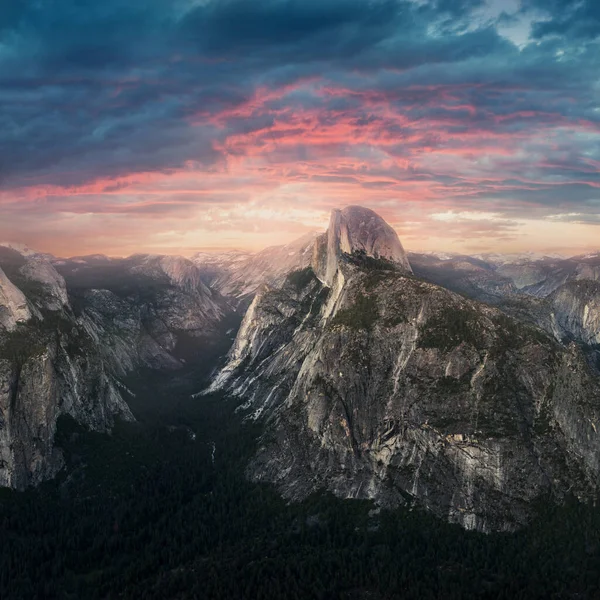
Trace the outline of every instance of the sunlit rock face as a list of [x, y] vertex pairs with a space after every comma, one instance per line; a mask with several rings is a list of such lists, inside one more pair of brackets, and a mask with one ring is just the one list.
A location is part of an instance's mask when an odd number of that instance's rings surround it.
[[316, 242], [313, 254], [312, 265], [314, 272], [328, 285], [332, 285], [335, 276], [338, 271], [339, 259], [344, 254], [363, 253], [369, 257], [386, 259], [394, 263], [401, 269], [407, 272], [412, 272], [407, 256], [395, 231], [381, 217], [371, 210], [358, 206], [351, 206], [341, 210], [332, 210], [328, 231]]
[[290, 271], [312, 266], [324, 282], [333, 276], [340, 253], [360, 252], [371, 257], [380, 257], [395, 262], [398, 266], [410, 272], [410, 267], [406, 254], [396, 233], [384, 220], [371, 210], [356, 205], [341, 210], [333, 211], [327, 233], [321, 235], [311, 232], [286, 245], [270, 247], [255, 254], [228, 252], [220, 254], [197, 253], [192, 259], [201, 270], [209, 285], [242, 309], [248, 306], [261, 286], [265, 284], [271, 287], [281, 287]]
[[14, 330], [18, 323], [28, 321], [31, 317], [31, 313], [24, 294], [12, 283], [0, 267], [0, 326], [10, 331]]
[[64, 279], [46, 258], [38, 256], [34, 256], [28, 259], [20, 271], [21, 275], [28, 281], [39, 286], [40, 290], [38, 296], [43, 307], [53, 311], [57, 311], [69, 306], [69, 302], [66, 284]]
[[589, 346], [600, 346], [600, 281], [585, 279], [572, 281], [556, 290], [549, 298], [549, 303], [553, 322], [560, 337], [565, 338], [569, 336]]
[[311, 232], [285, 245], [268, 247], [257, 253], [228, 252], [220, 254], [197, 253], [192, 259], [201, 271], [204, 279], [212, 288], [228, 299], [230, 303], [241, 311], [246, 309], [261, 286], [265, 284], [271, 286], [278, 287], [282, 285], [289, 271], [304, 268], [311, 264], [314, 239], [318, 236], [315, 232]]
[[211, 389], [225, 391], [240, 398], [240, 410], [266, 424], [258, 452], [248, 468], [249, 477], [275, 483], [287, 498], [299, 499], [322, 487], [345, 498], [372, 498], [387, 506], [412, 498], [435, 513], [465, 527], [485, 531], [514, 529], [529, 520], [533, 501], [542, 497], [560, 498], [568, 491], [584, 498], [598, 490], [600, 448], [600, 388], [576, 346], [563, 346], [538, 328], [512, 319], [501, 311], [413, 277], [399, 240], [368, 210], [353, 208], [332, 213], [329, 231], [315, 241], [312, 266], [289, 273], [281, 289], [262, 288], [249, 308], [225, 367], [216, 375]]

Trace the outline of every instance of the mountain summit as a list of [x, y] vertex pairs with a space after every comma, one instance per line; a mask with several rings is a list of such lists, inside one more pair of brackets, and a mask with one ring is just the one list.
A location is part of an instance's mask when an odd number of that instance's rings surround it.
[[343, 252], [350, 255], [357, 253], [378, 259], [384, 259], [397, 264], [399, 268], [407, 272], [412, 272], [406, 253], [394, 229], [372, 210], [358, 206], [350, 206], [342, 210], [334, 209], [331, 214], [329, 226], [327, 232], [318, 238], [314, 248], [313, 259], [313, 268], [317, 276], [328, 285], [332, 285], [338, 268], [339, 258]]

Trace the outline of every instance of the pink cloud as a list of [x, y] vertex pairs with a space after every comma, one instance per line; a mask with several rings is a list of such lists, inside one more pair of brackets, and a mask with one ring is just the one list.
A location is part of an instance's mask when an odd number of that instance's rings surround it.
[[[107, 229], [122, 235], [124, 217], [135, 218], [138, 240], [158, 234], [161, 227], [180, 228], [186, 218], [209, 236], [232, 222], [239, 232], [242, 247], [245, 233], [256, 231], [257, 224], [233, 217], [246, 207], [272, 210], [279, 205], [300, 206], [307, 216], [303, 228], [335, 206], [358, 203], [372, 206], [393, 222], [401, 224], [403, 215], [421, 223], [430, 212], [465, 206], [471, 209], [485, 200], [491, 207], [499, 194], [505, 194], [504, 209], [537, 211], [535, 201], [519, 199], [519, 195], [570, 186], [600, 188], [599, 161], [582, 155], [576, 159], [561, 150], [565, 136], [598, 134], [598, 124], [581, 118], [571, 120], [558, 112], [521, 109], [516, 103], [504, 114], [490, 114], [469, 97], [476, 91], [492, 96], [506, 91], [474, 85], [446, 86], [415, 86], [390, 91], [356, 90], [326, 85], [315, 77], [277, 88], [259, 87], [244, 103], [219, 111], [197, 111], [189, 117], [190, 128], [200, 130], [208, 123], [217, 130], [212, 146], [224, 159], [208, 169], [192, 160], [179, 167], [162, 171], [132, 173], [114, 178], [98, 178], [76, 186], [40, 184], [34, 179], [0, 191], [0, 213], [26, 215], [53, 224], [53, 215], [68, 214], [89, 218], [89, 223], [79, 218], [72, 222], [100, 238]], [[471, 224], [447, 228], [447, 236], [458, 236], [460, 231], [488, 231], [497, 225]], [[124, 90], [139, 84], [136, 79], [114, 82], [113, 100], [118, 102]]]

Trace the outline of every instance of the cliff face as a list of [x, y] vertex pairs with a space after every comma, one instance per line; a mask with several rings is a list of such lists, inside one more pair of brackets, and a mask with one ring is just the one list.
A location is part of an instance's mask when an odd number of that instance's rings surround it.
[[406, 272], [412, 272], [407, 256], [396, 233], [384, 220], [371, 210], [357, 206], [351, 206], [341, 210], [333, 210], [327, 232], [316, 241], [313, 252], [312, 264], [314, 271], [322, 281], [331, 287], [339, 270], [339, 260], [345, 254], [362, 253], [371, 257], [385, 259], [394, 263], [400, 269]]
[[581, 279], [569, 282], [554, 292], [548, 299], [551, 310], [552, 319], [560, 336], [573, 338], [588, 346], [600, 346], [600, 281], [588, 279]]
[[121, 261], [113, 261], [102, 256], [56, 262], [67, 277], [67, 282], [46, 258], [33, 253], [24, 255], [10, 248], [0, 248], [0, 412], [0, 485], [22, 489], [52, 477], [62, 467], [62, 454], [53, 446], [58, 416], [67, 414], [90, 429], [104, 431], [111, 428], [116, 418], [133, 419], [120, 391], [123, 387], [118, 378], [139, 367], [179, 369], [183, 363], [176, 355], [177, 344], [184, 337], [202, 339], [215, 333], [228, 308], [225, 301], [205, 286], [195, 264], [181, 257], [157, 257], [144, 255]]
[[411, 255], [411, 261], [416, 274], [438, 284], [476, 299], [499, 306], [508, 313], [538, 325], [561, 341], [572, 340], [580, 344], [585, 350], [600, 345], [600, 287], [598, 278], [600, 271], [600, 255], [595, 254], [567, 259], [546, 258], [536, 259], [519, 257], [515, 262], [492, 263], [472, 257], [458, 256], [440, 259], [433, 255]]
[[245, 310], [262, 284], [267, 284], [273, 286], [281, 285], [289, 271], [304, 268], [311, 263], [313, 243], [316, 237], [316, 233], [309, 233], [286, 245], [269, 247], [255, 254], [228, 252], [220, 255], [216, 254], [198, 253], [192, 259], [200, 270], [204, 279], [211, 287], [229, 300], [235, 308]]
[[20, 258], [14, 254], [3, 258], [13, 277], [27, 293], [18, 288], [6, 275], [0, 277], [0, 312], [13, 311], [13, 318], [0, 321], [0, 486], [22, 489], [52, 477], [62, 467], [62, 454], [53, 446], [57, 420], [60, 415], [67, 414], [91, 429], [102, 431], [110, 429], [116, 416], [126, 419], [133, 418], [117, 387], [117, 383], [95, 340], [86, 330], [84, 323], [72, 314], [64, 280], [45, 259], [33, 257]]
[[181, 368], [182, 362], [175, 356], [178, 343], [184, 339], [191, 338], [198, 341], [216, 335], [220, 323], [232, 310], [227, 301], [204, 284], [200, 269], [191, 261], [185, 258], [149, 255], [137, 255], [124, 259], [103, 259], [99, 257], [83, 257], [60, 262], [57, 267], [66, 279], [74, 307], [89, 333], [98, 343], [105, 358], [120, 376], [140, 366], [155, 368]]
[[497, 270], [499, 274], [512, 280], [516, 288], [522, 293], [537, 297], [544, 297], [553, 292], [569, 280], [576, 276], [577, 266], [576, 259], [546, 259], [536, 260], [522, 260], [512, 263], [500, 265]]
[[14, 329], [18, 323], [28, 321], [31, 317], [31, 313], [25, 295], [10, 281], [0, 267], [0, 326], [10, 331]]
[[46, 479], [53, 477], [62, 466], [62, 454], [54, 446], [57, 418], [66, 413], [92, 430], [105, 431], [111, 428], [117, 415], [127, 420], [133, 418], [104, 362], [90, 350], [81, 355], [72, 347], [73, 339], [67, 334], [47, 339], [35, 326], [30, 329], [32, 337], [31, 346], [15, 351], [10, 344], [18, 344], [15, 339], [5, 340], [0, 349], [0, 456], [0, 485], [20, 489], [37, 484]]
[[289, 274], [282, 289], [262, 289], [249, 308], [225, 368], [215, 377], [211, 390], [221, 389], [240, 397], [241, 409], [265, 422], [266, 430], [248, 473], [253, 478], [275, 482], [286, 496], [297, 499], [323, 487], [342, 497], [374, 498], [384, 504], [395, 504], [410, 496], [439, 515], [464, 526], [487, 531], [513, 528], [527, 521], [532, 501], [541, 496], [561, 497], [567, 490], [582, 496], [595, 492], [599, 475], [600, 439], [596, 429], [600, 415], [600, 389], [576, 346], [563, 347], [535, 327], [524, 325], [499, 311], [412, 277], [407, 263], [385, 231], [385, 243], [377, 243], [378, 228], [370, 232], [355, 225], [366, 221], [350, 219], [344, 234], [343, 213], [334, 213], [327, 235], [316, 240], [312, 267]]
[[578, 278], [568, 281], [544, 298], [536, 298], [527, 296], [513, 297], [499, 303], [500, 307], [508, 313], [527, 321], [534, 323], [544, 329], [558, 340], [563, 342], [576, 341], [588, 355], [592, 364], [596, 369], [600, 369], [600, 356], [598, 352], [600, 348], [600, 282], [592, 279]]

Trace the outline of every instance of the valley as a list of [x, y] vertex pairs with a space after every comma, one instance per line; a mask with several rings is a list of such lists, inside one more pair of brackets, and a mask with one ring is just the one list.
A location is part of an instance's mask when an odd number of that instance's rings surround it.
[[597, 359], [599, 311], [595, 256], [498, 263], [498, 258], [407, 254], [393, 229], [369, 209], [352, 207], [333, 212], [328, 232], [254, 254], [195, 255], [192, 259], [147, 254], [115, 259], [99, 255], [66, 259], [0, 247], [0, 444], [4, 490], [0, 490], [0, 597], [5, 598], [259, 598], [388, 598], [488, 597], [496, 598], [593, 597], [598, 591], [600, 516], [598, 509], [600, 382]]
[[234, 402], [216, 394], [192, 400], [191, 393], [207, 384], [207, 374], [223, 360], [221, 347], [200, 366], [167, 375], [147, 373], [126, 382], [136, 394], [132, 409], [136, 422], [119, 422], [110, 435], [86, 431], [71, 421], [60, 422], [57, 443], [64, 450], [67, 467], [55, 479], [26, 492], [0, 491], [0, 595], [7, 600], [26, 598], [181, 598], [307, 598], [338, 599], [403, 597], [408, 599], [483, 597], [505, 598], [594, 597], [598, 592], [600, 510], [570, 499], [562, 507], [542, 506], [538, 517], [518, 533], [489, 536], [450, 525], [413, 505], [380, 510], [370, 501], [336, 499], [328, 494], [314, 494], [299, 503], [287, 503], [273, 486], [247, 480], [244, 467], [255, 451], [259, 426], [241, 419]]

